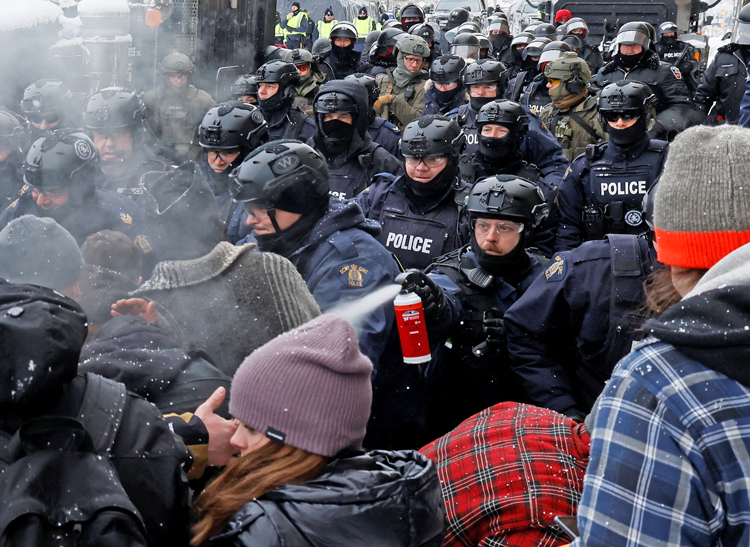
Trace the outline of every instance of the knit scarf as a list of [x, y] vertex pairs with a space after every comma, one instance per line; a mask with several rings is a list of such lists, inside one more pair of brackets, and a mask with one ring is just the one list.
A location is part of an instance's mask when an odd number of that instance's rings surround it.
[[[575, 106], [581, 102], [588, 94], [588, 90], [584, 89], [581, 93], [569, 95], [560, 99], [553, 100], [553, 105], [558, 109], [562, 111], [567, 110]], [[563, 85], [562, 83], [559, 85]]]

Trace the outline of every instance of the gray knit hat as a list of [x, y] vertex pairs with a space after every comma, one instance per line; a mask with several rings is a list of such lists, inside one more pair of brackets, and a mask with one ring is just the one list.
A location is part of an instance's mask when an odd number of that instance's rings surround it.
[[20, 283], [38, 285], [60, 291], [77, 280], [84, 266], [84, 261], [79, 247], [72, 235], [53, 219], [24, 215], [10, 222], [0, 233], [0, 277], [12, 283]]
[[323, 456], [332, 457], [345, 448], [361, 449], [370, 412], [372, 393], [370, 381], [372, 366], [370, 360], [359, 351], [358, 339], [353, 327], [346, 320], [326, 313], [272, 340], [251, 354], [233, 376], [229, 412], [245, 425], [262, 433], [271, 439]]
[[750, 129], [724, 124], [718, 127], [698, 126], [688, 129], [677, 136], [671, 145], [655, 198], [654, 209], [654, 220], [658, 259], [661, 263], [686, 268], [709, 269], [725, 256], [750, 241], [750, 193], [746, 171], [750, 163]]

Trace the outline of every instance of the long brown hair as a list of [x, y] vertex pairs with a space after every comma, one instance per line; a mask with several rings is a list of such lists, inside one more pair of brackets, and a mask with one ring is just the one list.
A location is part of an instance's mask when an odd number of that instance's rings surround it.
[[213, 482], [200, 495], [193, 508], [200, 520], [193, 526], [194, 536], [190, 545], [199, 546], [222, 531], [228, 520], [248, 502], [284, 484], [300, 484], [316, 478], [330, 459], [301, 449], [272, 441], [258, 449], [236, 460]]
[[[662, 314], [666, 309], [680, 301], [682, 296], [675, 287], [673, 283], [672, 272], [670, 266], [663, 266], [650, 275], [647, 281], [645, 291], [646, 299], [645, 306], [648, 317], [655, 317]], [[708, 270], [701, 269], [688, 269], [679, 273], [688, 285], [694, 286]]]

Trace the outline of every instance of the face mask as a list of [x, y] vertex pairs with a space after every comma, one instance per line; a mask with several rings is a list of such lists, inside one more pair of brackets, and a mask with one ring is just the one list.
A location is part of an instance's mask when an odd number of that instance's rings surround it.
[[509, 37], [505, 35], [501, 34], [498, 34], [490, 36], [490, 42], [492, 46], [495, 50], [499, 50], [503, 48], [503, 47], [507, 42]]
[[404, 32], [409, 33], [409, 30], [420, 23], [416, 21], [411, 21], [413, 22], [408, 22], [402, 23], [402, 25]]
[[413, 180], [406, 172], [405, 175], [406, 185], [417, 199], [424, 204], [441, 197], [446, 193], [458, 174], [458, 166], [456, 160], [449, 157], [448, 161], [444, 169], [429, 182], [421, 182]]
[[334, 142], [343, 141], [348, 142], [351, 138], [354, 131], [354, 125], [337, 119], [322, 122], [322, 129], [327, 141]]
[[641, 116], [633, 126], [625, 129], [616, 129], [612, 127], [607, 123], [606, 128], [610, 141], [621, 147], [626, 148], [638, 142], [647, 132], [645, 117]]
[[470, 105], [473, 110], [478, 111], [486, 104], [496, 99], [493, 97], [470, 97]]
[[522, 62], [522, 54], [523, 50], [521, 49], [516, 48], [512, 48], [512, 62], [517, 65], [521, 64]]
[[472, 230], [471, 237], [471, 246], [476, 256], [478, 263], [482, 269], [493, 275], [500, 276], [505, 280], [513, 284], [517, 283], [524, 279], [530, 272], [532, 268], [532, 264], [530, 259], [524, 248], [525, 237], [524, 235], [516, 246], [507, 254], [499, 256], [495, 255], [491, 255], [481, 249], [476, 240]]
[[360, 14], [358, 17], [358, 19], [363, 20], [367, 19], [367, 15]]
[[517, 155], [520, 144], [519, 140], [513, 131], [504, 137], [500, 138], [487, 137], [481, 135], [481, 128], [479, 128], [478, 143], [478, 152], [482, 157], [495, 162], [508, 159], [515, 159]]
[[645, 50], [640, 53], [633, 55], [624, 55], [618, 52], [617, 56], [621, 63], [627, 68], [633, 68], [639, 63], [643, 56], [645, 52]]
[[284, 88], [280, 86], [276, 93], [268, 99], [259, 99], [258, 103], [261, 110], [267, 112], [274, 112], [286, 107], [286, 106], [292, 102], [284, 99]]
[[451, 90], [445, 91], [441, 91], [436, 88], [435, 90], [438, 103], [444, 105], [449, 103], [460, 93], [464, 91], [464, 86], [460, 83], [456, 88]]
[[347, 58], [350, 54], [353, 49], [353, 43], [352, 45], [344, 47], [333, 45], [331, 46], [332, 50], [338, 57], [343, 58]]
[[664, 36], [661, 38], [661, 42], [665, 45], [669, 46], [673, 45], [676, 41], [676, 36]]

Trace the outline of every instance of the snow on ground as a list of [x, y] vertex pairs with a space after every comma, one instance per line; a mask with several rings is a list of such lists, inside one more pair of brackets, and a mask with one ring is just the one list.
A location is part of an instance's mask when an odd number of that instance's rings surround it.
[[57, 5], [45, 0], [0, 0], [0, 13], [3, 15], [0, 18], [0, 32], [9, 32], [24, 29], [29, 29], [56, 21], [63, 13], [62, 9]]

